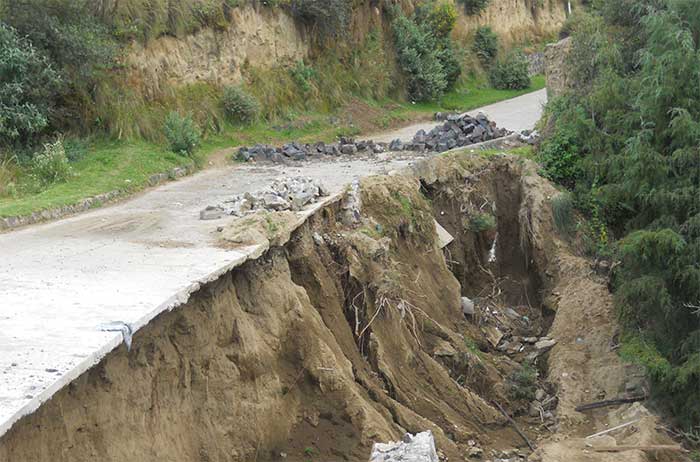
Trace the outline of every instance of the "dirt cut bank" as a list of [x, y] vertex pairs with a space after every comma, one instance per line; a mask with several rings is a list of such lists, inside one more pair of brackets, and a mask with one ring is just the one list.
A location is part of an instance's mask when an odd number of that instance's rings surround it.
[[[352, 186], [343, 198], [330, 203], [294, 230], [290, 212], [259, 214], [239, 221], [221, 233], [222, 245], [231, 246], [265, 239], [271, 247], [261, 258], [248, 262], [198, 291], [186, 304], [160, 316], [136, 335], [130, 352], [121, 347], [0, 438], [0, 460], [71, 462], [102, 460], [245, 461], [367, 460], [373, 442], [398, 440], [404, 432], [432, 430], [443, 459], [457, 461], [481, 451], [485, 459], [506, 454], [509, 460], [607, 460], [588, 450], [579, 437], [626, 416], [600, 413], [582, 419], [571, 407], [593, 394], [610, 398], [624, 391], [628, 373], [609, 347], [615, 327], [604, 282], [593, 277], [586, 261], [572, 255], [554, 233], [549, 202], [557, 191], [537, 175], [534, 163], [510, 156], [482, 157], [457, 153], [419, 163], [412, 174], [372, 177]], [[636, 406], [642, 424], [618, 442], [659, 442], [652, 417]], [[528, 387], [551, 397], [547, 415], [528, 417], [529, 395]], [[499, 410], [501, 405], [539, 448], [533, 455]], [[442, 249], [436, 230], [436, 219], [455, 239]], [[521, 381], [525, 363], [540, 370], [540, 376]], [[474, 302], [474, 311], [464, 316], [464, 295]], [[523, 339], [530, 337], [551, 341], [533, 345]]]

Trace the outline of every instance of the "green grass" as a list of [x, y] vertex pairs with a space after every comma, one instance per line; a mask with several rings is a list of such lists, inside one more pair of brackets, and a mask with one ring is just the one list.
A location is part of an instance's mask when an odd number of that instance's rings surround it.
[[[192, 160], [167, 151], [164, 145], [143, 141], [95, 141], [87, 144], [85, 157], [71, 164], [76, 176], [65, 183], [55, 184], [37, 193], [26, 192], [10, 196], [0, 196], [0, 217], [20, 216], [43, 210], [74, 204], [85, 198], [112, 191], [137, 192], [146, 186], [151, 175], [168, 171], [175, 167], [192, 165]], [[205, 159], [221, 149], [258, 143], [277, 144], [293, 140], [302, 142], [331, 141], [342, 135], [355, 136], [360, 134], [357, 127], [343, 123], [332, 123], [328, 113], [302, 113], [294, 121], [284, 124], [260, 122], [244, 127], [226, 125], [220, 134], [209, 136], [204, 140], [200, 154]], [[394, 101], [368, 102], [380, 115], [370, 122], [375, 130], [429, 116], [438, 111], [469, 110], [544, 88], [544, 77], [537, 76], [532, 79], [532, 86], [524, 90], [496, 90], [479, 81], [467, 81], [435, 103], [398, 103]], [[19, 172], [18, 183], [26, 172]], [[524, 155], [530, 156], [531, 150]]]
[[72, 164], [73, 168], [77, 175], [67, 182], [52, 185], [38, 193], [32, 193], [15, 197], [0, 197], [0, 217], [17, 216], [26, 215], [36, 211], [53, 208], [76, 203], [88, 197], [116, 190], [127, 192], [137, 191], [146, 185], [150, 176], [156, 173], [165, 172], [175, 167], [193, 164], [191, 160], [167, 151], [163, 148], [144, 142], [130, 142], [98, 141], [89, 146], [89, 154], [82, 159]]

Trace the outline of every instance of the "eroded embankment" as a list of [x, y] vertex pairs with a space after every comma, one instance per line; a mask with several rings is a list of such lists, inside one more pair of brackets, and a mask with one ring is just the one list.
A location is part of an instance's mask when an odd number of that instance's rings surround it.
[[[396, 440], [405, 432], [432, 430], [441, 453], [450, 460], [462, 460], [472, 446], [479, 446], [489, 458], [492, 450], [519, 450], [524, 457], [528, 452], [494, 405], [499, 403], [516, 416], [527, 412], [527, 404], [508, 387], [526, 352], [552, 383], [540, 383], [559, 399], [561, 411], [548, 416], [549, 430], [564, 438], [610, 420], [606, 415], [576, 421], [572, 407], [588, 393], [614, 397], [625, 384], [621, 365], [608, 346], [615, 327], [603, 281], [592, 278], [586, 261], [572, 256], [553, 233], [549, 200], [556, 190], [536, 175], [534, 165], [509, 156], [492, 159], [456, 154], [422, 163], [417, 176], [384, 176], [365, 179], [360, 186], [361, 208], [349, 199], [326, 206], [285, 239], [284, 220], [273, 215], [241, 222], [221, 235], [270, 238], [274, 246], [261, 258], [247, 263], [200, 289], [186, 304], [162, 315], [136, 334], [130, 353], [122, 346], [17, 425], [0, 440], [0, 460], [70, 462], [102, 460], [245, 461], [367, 460], [372, 442]], [[533, 322], [513, 328], [511, 342], [523, 329], [532, 335], [544, 335], [552, 322], [552, 334], [559, 342], [546, 356], [524, 349], [507, 356], [491, 343], [483, 325], [499, 326], [496, 311], [506, 305]], [[537, 456], [550, 460], [582, 454], [579, 441], [549, 443], [539, 418], [517, 419], [533, 441], [544, 440]], [[456, 238], [444, 251], [437, 241], [434, 217]], [[476, 315], [464, 317], [461, 304], [462, 294], [477, 300]], [[475, 219], [494, 216], [494, 227]], [[585, 321], [602, 330], [591, 333]]]

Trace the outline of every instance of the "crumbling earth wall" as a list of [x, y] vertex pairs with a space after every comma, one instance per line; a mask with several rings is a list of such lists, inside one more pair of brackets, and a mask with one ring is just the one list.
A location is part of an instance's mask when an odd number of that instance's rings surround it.
[[[489, 240], [457, 223], [458, 205], [483, 200], [497, 216], [499, 240], [497, 274], [521, 281], [510, 289], [514, 297], [532, 297], [534, 306], [559, 295], [550, 310], [575, 310], [581, 286], [566, 284], [568, 277], [585, 284], [588, 270], [581, 261], [571, 265], [566, 248], [554, 235], [548, 202], [557, 191], [537, 174], [534, 164], [508, 155], [489, 159], [476, 155], [454, 154], [416, 164], [414, 175], [379, 176], [363, 180], [353, 201], [334, 202], [318, 211], [299, 228], [286, 234], [283, 223], [263, 218], [261, 231], [285, 235], [284, 239], [265, 238], [273, 245], [261, 258], [246, 263], [197, 291], [187, 303], [161, 315], [134, 336], [131, 352], [122, 345], [0, 438], [0, 461], [61, 462], [144, 460], [195, 461], [305, 461], [309, 459], [367, 461], [373, 442], [398, 441], [405, 432], [432, 431], [440, 455], [459, 461], [474, 447], [523, 447], [493, 403], [500, 402], [512, 413], [516, 411], [504, 384], [515, 363], [498, 357], [471, 320], [462, 314], [461, 298], [465, 291], [479, 291], [478, 269], [489, 257]], [[625, 383], [616, 356], [605, 355], [606, 364], [590, 361], [590, 354], [606, 339], [607, 331], [577, 344], [573, 326], [561, 327], [555, 317], [553, 329], [574, 344], [564, 348], [558, 343], [550, 353], [551, 370], [560, 375], [571, 359], [582, 374], [599, 374], [595, 389], [612, 393]], [[445, 251], [437, 243], [434, 216], [457, 238]], [[568, 416], [570, 403], [581, 398], [586, 377], [578, 376], [573, 397], [560, 396]], [[549, 445], [540, 459], [555, 460], [571, 448]], [[450, 250], [466, 268], [453, 274], [445, 256]], [[473, 351], [466, 337], [484, 344], [482, 352]], [[554, 377], [564, 394], [575, 388]], [[241, 234], [234, 230], [223, 230], [222, 237]], [[247, 226], [244, 219], [233, 226]]]

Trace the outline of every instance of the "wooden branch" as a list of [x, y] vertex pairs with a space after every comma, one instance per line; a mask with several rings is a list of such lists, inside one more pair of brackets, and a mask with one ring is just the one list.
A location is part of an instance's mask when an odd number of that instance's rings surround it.
[[645, 394], [640, 396], [633, 397], [627, 398], [620, 398], [616, 399], [597, 402], [581, 405], [575, 408], [576, 411], [581, 412], [593, 409], [611, 406], [613, 406], [642, 401], [646, 399]]
[[596, 452], [612, 452], [612, 453], [628, 451], [632, 450], [649, 451], [663, 451], [688, 452], [687, 450], [683, 448], [679, 445], [640, 445], [638, 446], [620, 446], [598, 447], [590, 448]]
[[517, 424], [508, 414], [497, 401], [493, 401], [493, 403], [500, 411], [506, 418], [515, 430], [519, 435], [525, 442], [530, 449], [534, 452], [535, 448], [524, 433], [520, 429]]

